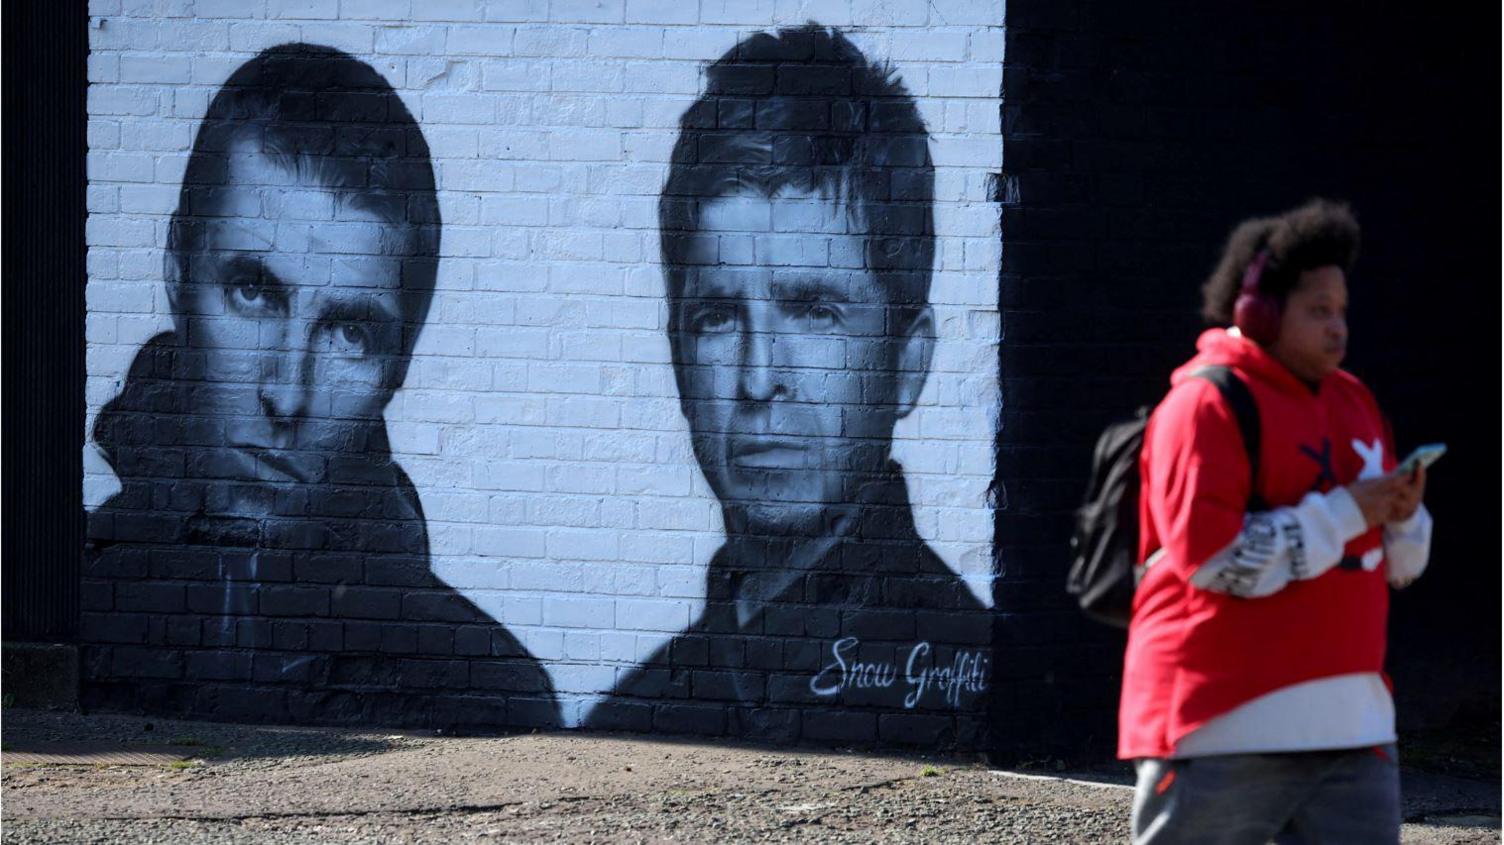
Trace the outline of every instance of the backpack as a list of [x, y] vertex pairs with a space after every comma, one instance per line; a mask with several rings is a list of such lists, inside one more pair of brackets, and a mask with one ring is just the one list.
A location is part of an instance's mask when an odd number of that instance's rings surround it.
[[[1083, 504], [1076, 510], [1074, 530], [1070, 540], [1071, 562], [1066, 590], [1076, 597], [1083, 611], [1093, 619], [1122, 628], [1128, 627], [1138, 576], [1136, 564], [1139, 536], [1140, 457], [1150, 409], [1142, 406], [1132, 418], [1109, 425], [1100, 436], [1095, 447], [1089, 483]], [[1236, 417], [1249, 458], [1253, 479], [1257, 480], [1261, 430], [1258, 408], [1247, 385], [1226, 366], [1206, 366], [1191, 374], [1214, 383]]]

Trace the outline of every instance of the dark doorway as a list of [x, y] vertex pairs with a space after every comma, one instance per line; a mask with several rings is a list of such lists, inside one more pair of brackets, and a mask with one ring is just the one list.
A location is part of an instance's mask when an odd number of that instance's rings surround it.
[[6, 641], [69, 641], [76, 633], [79, 615], [79, 569], [83, 520], [81, 496], [85, 374], [86, 68], [88, 49], [86, 4], [25, 0], [5, 5], [3, 45], [8, 68], [3, 85], [4, 201], [3, 378], [3, 479], [4, 519], [0, 555], [3, 565], [3, 634]]

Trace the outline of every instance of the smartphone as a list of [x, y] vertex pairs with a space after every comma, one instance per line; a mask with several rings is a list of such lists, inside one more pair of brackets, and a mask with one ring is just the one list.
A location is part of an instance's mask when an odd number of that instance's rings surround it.
[[1441, 443], [1420, 445], [1398, 465], [1396, 472], [1408, 474], [1412, 472], [1417, 465], [1429, 468], [1433, 463], [1446, 453], [1447, 449], [1446, 445]]

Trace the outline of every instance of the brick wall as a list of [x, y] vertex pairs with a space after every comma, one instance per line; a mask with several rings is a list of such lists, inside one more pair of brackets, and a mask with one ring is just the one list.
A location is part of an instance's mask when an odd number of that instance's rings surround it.
[[[551, 689], [561, 725], [578, 725], [613, 688], [707, 612], [707, 571], [726, 538], [722, 509], [694, 453], [672, 361], [657, 208], [682, 116], [706, 88], [706, 66], [753, 33], [812, 21], [841, 30], [870, 60], [890, 62], [927, 125], [934, 172], [933, 351], [914, 411], [898, 422], [892, 444], [918, 536], [977, 613], [991, 601], [993, 448], [1001, 399], [997, 378], [999, 238], [991, 175], [1001, 167], [1002, 0], [791, 2], [292, 0], [105, 3], [90, 6], [86, 497], [96, 514], [128, 503], [85, 587], [86, 667], [102, 706], [182, 711], [219, 718], [467, 724], [475, 728], [547, 723], [543, 690]], [[159, 362], [164, 383], [211, 386], [214, 376], [182, 374], [196, 342], [159, 350], [150, 341], [180, 324], [166, 277], [168, 234], [199, 126], [225, 79], [262, 50], [291, 41], [332, 47], [369, 66], [393, 88], [427, 141], [442, 224], [435, 292], [402, 383], [383, 410], [392, 463], [409, 477], [420, 507], [372, 497], [362, 512], [399, 529], [408, 521], [426, 530], [428, 576], [377, 577], [375, 557], [341, 561], [336, 539], [270, 545], [235, 533], [267, 526], [215, 523], [175, 550], [183, 526], [155, 534], [151, 517], [177, 513], [196, 454], [234, 439], [218, 421], [186, 447], [186, 463], [149, 470], [151, 483], [135, 490], [97, 443], [102, 409], [128, 392], [130, 368]], [[715, 689], [715, 662], [680, 664], [695, 643], [675, 641], [669, 692], [644, 693], [609, 726], [825, 740], [975, 743], [942, 702], [918, 722], [902, 707], [867, 703], [843, 686], [843, 709], [753, 729]], [[933, 636], [907, 616], [890, 628], [850, 619], [760, 629], [774, 667], [804, 681], [833, 662], [842, 636], [888, 639], [887, 650], [861, 654], [872, 665], [896, 663]], [[519, 648], [537, 660], [547, 682], [509, 686], [508, 661]], [[243, 214], [261, 222], [288, 214], [286, 196], [263, 190], [263, 206]], [[152, 412], [147, 401], [128, 425], [161, 426], [198, 406]], [[337, 510], [338, 483], [298, 513], [305, 523]], [[379, 696], [413, 685], [428, 691], [418, 703]], [[213, 515], [213, 492], [181, 512]], [[239, 360], [268, 345], [264, 327]], [[417, 555], [418, 540], [396, 540], [392, 548]], [[758, 706], [779, 708], [765, 685]], [[308, 211], [310, 225], [322, 225], [329, 212]]]
[[[1079, 1], [1010, 3], [1004, 85], [1005, 171], [1002, 362], [1004, 405], [998, 468], [1010, 495], [998, 521], [998, 646], [1010, 655], [999, 667], [992, 722], [999, 747], [1026, 759], [1049, 755], [1105, 757], [1113, 752], [1123, 637], [1083, 618], [1063, 592], [1071, 514], [1085, 484], [1091, 444], [1104, 425], [1162, 397], [1170, 369], [1188, 358], [1201, 328], [1199, 290], [1236, 221], [1293, 207], [1315, 195], [1349, 200], [1364, 228], [1362, 252], [1352, 277], [1348, 368], [1370, 385], [1393, 425], [1399, 450], [1438, 440], [1476, 459], [1436, 465], [1426, 497], [1438, 527], [1426, 577], [1393, 597], [1389, 651], [1400, 729], [1444, 726], [1458, 714], [1474, 720], [1455, 728], [1470, 735], [1498, 720], [1498, 576], [1473, 568], [1480, 528], [1496, 521], [1498, 461], [1497, 410], [1457, 412], [1457, 400], [1497, 384], [1495, 285], [1486, 294], [1465, 279], [1497, 276], [1497, 193], [1476, 188], [1495, 181], [1498, 126], [1497, 97], [1497, 45], [1486, 27], [1464, 31], [1420, 8], [1286, 2], [1211, 9], [1183, 2], [1143, 6]], [[1481, 295], [1488, 307], [1457, 307]]]

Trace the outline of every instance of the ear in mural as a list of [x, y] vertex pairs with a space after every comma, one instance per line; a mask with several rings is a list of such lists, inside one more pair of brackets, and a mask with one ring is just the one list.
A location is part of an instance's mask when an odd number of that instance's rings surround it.
[[166, 273], [174, 327], [139, 349], [121, 393], [100, 412], [94, 437], [120, 480], [121, 490], [90, 516], [86, 566], [86, 702], [106, 706], [253, 720], [434, 726], [556, 725], [559, 718], [547, 676], [510, 633], [430, 574], [428, 533], [416, 490], [389, 450], [383, 410], [403, 381], [433, 293], [441, 231], [434, 172], [424, 135], [388, 82], [369, 65], [330, 48], [285, 44], [265, 51], [236, 70], [214, 96], [196, 136], [168, 237]]
[[695, 456], [722, 509], [727, 538], [709, 566], [706, 609], [696, 622], [619, 680], [616, 690], [586, 718], [592, 727], [721, 733], [771, 739], [872, 737], [929, 745], [975, 743], [989, 672], [990, 614], [916, 531], [901, 467], [890, 458], [894, 425], [914, 408], [927, 376], [936, 326], [928, 300], [935, 246], [932, 165], [927, 128], [901, 79], [870, 61], [839, 32], [811, 25], [747, 37], [706, 70], [706, 91], [683, 116], [659, 210], [661, 246], [670, 304], [670, 345], [682, 411], [689, 424]]

